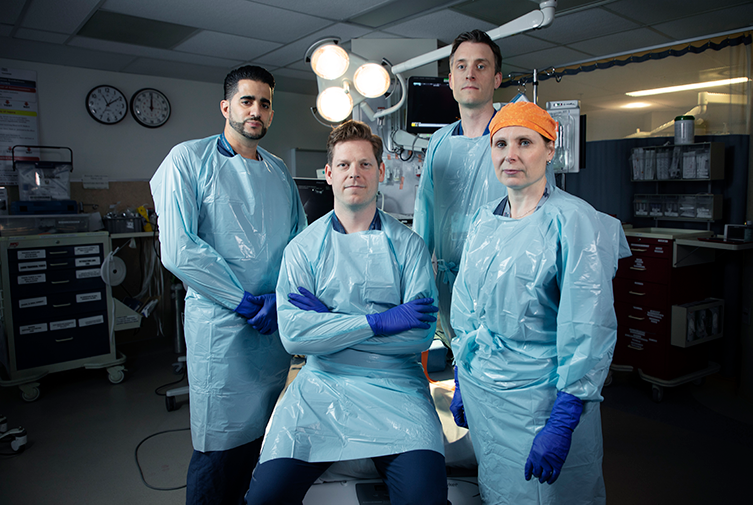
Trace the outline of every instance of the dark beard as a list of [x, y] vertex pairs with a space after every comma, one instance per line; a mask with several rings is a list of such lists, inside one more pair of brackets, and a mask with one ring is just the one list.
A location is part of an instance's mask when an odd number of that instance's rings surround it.
[[232, 128], [241, 135], [246, 138], [250, 140], [260, 140], [266, 135], [267, 131], [267, 126], [262, 126], [261, 132], [257, 135], [251, 134], [245, 131], [244, 126], [245, 122], [236, 122], [229, 118], [229, 123]]

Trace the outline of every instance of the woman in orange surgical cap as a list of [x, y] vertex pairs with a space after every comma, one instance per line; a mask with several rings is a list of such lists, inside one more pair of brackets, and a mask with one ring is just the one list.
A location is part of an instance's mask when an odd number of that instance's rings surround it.
[[508, 196], [480, 208], [474, 217], [466, 241], [452, 300], [451, 320], [458, 336], [451, 342], [455, 358], [457, 385], [452, 407], [457, 424], [469, 426], [479, 466], [479, 481], [483, 502], [490, 504], [598, 504], [606, 501], [601, 468], [602, 444], [599, 403], [614, 349], [617, 325], [613, 306], [612, 283], [619, 257], [628, 255], [627, 243], [619, 221], [595, 210], [584, 201], [557, 189], [546, 170], [554, 155], [558, 124], [537, 105], [526, 102], [505, 105], [495, 116], [490, 125], [491, 157], [498, 180], [508, 188]]

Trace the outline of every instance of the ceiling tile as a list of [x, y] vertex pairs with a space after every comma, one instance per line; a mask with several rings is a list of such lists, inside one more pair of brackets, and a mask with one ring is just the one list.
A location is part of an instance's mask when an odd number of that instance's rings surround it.
[[307, 49], [314, 43], [324, 38], [333, 36], [338, 37], [343, 41], [349, 41], [362, 35], [369, 32], [370, 30], [350, 24], [342, 23], [337, 23], [286, 46], [259, 57], [258, 61], [279, 66], [286, 66], [298, 60], [303, 61]]
[[578, 61], [588, 57], [588, 55], [566, 47], [555, 47], [549, 49], [509, 58], [505, 60], [505, 64], [526, 68], [528, 72], [534, 69], [542, 70], [575, 61]]
[[446, 10], [443, 10], [419, 17], [406, 22], [381, 30], [408, 38], [428, 38], [437, 39], [447, 44], [451, 44], [458, 34], [475, 29], [487, 31], [497, 26], [462, 14]]
[[27, 0], [3, 0], [2, 5], [2, 18], [4, 23], [12, 25], [16, 23], [23, 9], [23, 7]]
[[746, 3], [745, 5], [719, 10], [666, 23], [655, 25], [655, 29], [675, 40], [679, 40], [700, 37], [730, 30], [746, 28], [753, 25], [753, 3]]
[[596, 57], [603, 56], [671, 43], [671, 39], [647, 28], [637, 29], [575, 43], [569, 44], [567, 46]]
[[382, 5], [394, 2], [396, 0], [358, 0], [313, 2], [310, 0], [255, 0], [255, 2], [293, 11], [336, 20], [345, 20], [375, 9]]
[[304, 80], [310, 80], [316, 82], [316, 77], [312, 70], [306, 71], [289, 68], [279, 68], [274, 71], [275, 79], [279, 76], [289, 77]]
[[77, 35], [90, 38], [164, 49], [170, 49], [200, 30], [196, 28], [167, 22], [100, 10], [94, 13], [84, 25], [78, 30]]
[[555, 44], [523, 34], [496, 40], [496, 43], [500, 48], [503, 60], [510, 57], [537, 51], [553, 47]]
[[0, 37], [9, 37], [14, 27], [10, 25], [0, 24]]
[[376, 30], [371, 32], [364, 35], [360, 36], [360, 38], [365, 39], [385, 39], [404, 38], [403, 36], [395, 34], [389, 33], [382, 31]]
[[700, 12], [716, 10], [748, 2], [750, 0], [715, 0], [711, 3], [707, 0], [620, 0], [604, 6], [608, 10], [619, 14], [625, 17], [647, 25], [651, 25], [679, 19], [686, 16], [688, 12]]
[[60, 33], [73, 34], [86, 20], [97, 6], [101, 0], [82, 0], [70, 1], [48, 0], [29, 0], [29, 5], [20, 26]]
[[32, 40], [59, 44], [63, 44], [70, 36], [66, 34], [26, 28], [18, 28], [14, 34], [14, 38]]
[[243, 0], [214, 0], [210, 2], [203, 0], [106, 0], [101, 8], [105, 10], [196, 27], [217, 32], [237, 35], [276, 42], [287, 43], [331, 24], [328, 20]]
[[213, 32], [204, 30], [174, 48], [177, 51], [199, 54], [210, 56], [221, 55], [226, 58], [237, 59], [242, 61], [251, 60], [258, 56], [279, 48], [282, 44], [228, 34]]
[[78, 36], [73, 38], [68, 45], [79, 47], [135, 56], [155, 59], [166, 60], [188, 63], [195, 63], [199, 65], [226, 67], [228, 68], [239, 65], [244, 59], [232, 59], [211, 57], [192, 54], [182, 52], [117, 42], [107, 41]]
[[81, 48], [35, 41], [22, 40], [3, 37], [0, 41], [0, 57], [5, 58], [84, 68], [113, 71], [118, 71], [125, 65], [133, 60], [133, 56], [115, 54]]
[[639, 25], [629, 20], [600, 8], [595, 8], [586, 11], [582, 11], [560, 16], [556, 16], [552, 24], [548, 27], [531, 32], [532, 36], [560, 44], [568, 44], [580, 41], [638, 28]]

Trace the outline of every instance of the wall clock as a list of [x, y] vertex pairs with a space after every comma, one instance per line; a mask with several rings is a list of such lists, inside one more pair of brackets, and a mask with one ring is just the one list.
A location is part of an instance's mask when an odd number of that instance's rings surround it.
[[126, 115], [128, 111], [128, 106], [127, 101], [122, 92], [113, 86], [107, 85], [95, 86], [87, 95], [86, 100], [86, 108], [91, 117], [102, 124], [114, 124], [120, 122]]
[[165, 124], [170, 117], [171, 109], [170, 103], [166, 96], [158, 90], [150, 88], [146, 88], [138, 91], [132, 96], [130, 104], [131, 112], [138, 123], [145, 127], [152, 128], [156, 128]]

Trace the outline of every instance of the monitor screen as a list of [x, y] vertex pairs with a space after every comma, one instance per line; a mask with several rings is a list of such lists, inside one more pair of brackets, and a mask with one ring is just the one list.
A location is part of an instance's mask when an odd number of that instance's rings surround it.
[[333, 209], [334, 198], [331, 186], [323, 179], [301, 178], [294, 178], [309, 225]]
[[407, 108], [407, 131], [414, 134], [423, 133], [432, 133], [442, 127], [459, 120], [459, 109], [449, 85], [449, 80], [445, 77], [430, 77], [410, 76], [408, 83]]

